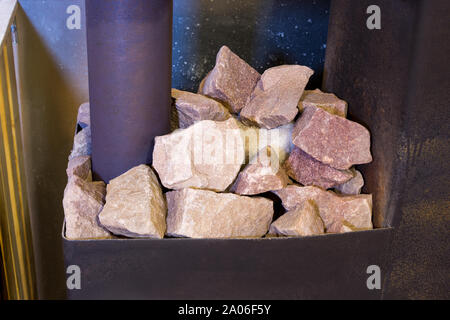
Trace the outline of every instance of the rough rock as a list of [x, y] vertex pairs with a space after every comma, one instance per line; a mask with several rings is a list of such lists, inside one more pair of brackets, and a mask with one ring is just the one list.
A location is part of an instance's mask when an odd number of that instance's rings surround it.
[[178, 112], [179, 128], [186, 128], [199, 121], [206, 120], [225, 121], [231, 116], [227, 108], [215, 100], [202, 95], [174, 89], [172, 89], [172, 96], [175, 100], [175, 105]]
[[342, 170], [349, 169], [352, 165], [368, 163], [372, 161], [372, 157], [370, 151], [370, 133], [366, 128], [359, 124], [339, 116], [333, 115], [320, 108], [307, 107], [295, 125], [292, 138], [295, 145], [317, 160], [334, 168]]
[[216, 193], [211, 191], [192, 189], [184, 189], [166, 193], [168, 207], [167, 226], [167, 234], [171, 236], [198, 238], [224, 238], [261, 237], [266, 234], [273, 217], [273, 201], [263, 198], [241, 196], [229, 193]]
[[356, 195], [361, 193], [361, 190], [364, 185], [364, 180], [362, 174], [358, 171], [354, 169], [351, 169], [353, 176], [350, 180], [342, 184], [335, 187], [335, 189], [341, 193], [341, 194], [350, 195]]
[[77, 121], [78, 125], [79, 125], [83, 128], [90, 126], [90, 103], [88, 102], [81, 104], [78, 110]]
[[157, 178], [150, 166], [140, 165], [131, 169], [118, 177], [111, 180], [107, 187], [106, 203], [103, 209], [99, 215], [99, 222], [108, 230], [115, 234], [130, 237], [140, 237], [163, 238], [166, 228], [166, 204]]
[[238, 113], [247, 103], [254, 88], [260, 77], [259, 73], [235, 54], [228, 48], [228, 47], [223, 46], [219, 51], [216, 58], [216, 63], [214, 68], [205, 79], [201, 85], [201, 93], [212, 98], [214, 98], [226, 103], [232, 113]]
[[335, 95], [331, 93], [325, 93], [318, 89], [313, 90], [305, 90], [299, 102], [298, 107], [301, 113], [306, 107], [315, 107], [321, 108], [326, 111], [332, 114], [340, 116], [346, 118], [348, 105], [346, 101], [340, 99]]
[[67, 169], [66, 170], [67, 175], [69, 179], [74, 175], [79, 177], [84, 180], [88, 181], [92, 181], [91, 164], [91, 157], [89, 156], [79, 156], [69, 160]]
[[74, 139], [73, 148], [70, 155], [69, 156], [69, 160], [79, 156], [90, 156], [91, 154], [91, 130], [89, 126], [84, 128], [75, 135]]
[[347, 221], [344, 220], [342, 223], [341, 229], [340, 229], [339, 233], [344, 233], [348, 232], [359, 231], [370, 230], [370, 228], [358, 228], [353, 225]]
[[199, 85], [197, 93], [202, 94], [205, 82], [207, 78], [208, 78], [212, 71], [210, 71], [202, 80]]
[[179, 118], [178, 111], [175, 105], [175, 100], [176, 99], [172, 98], [172, 102], [170, 108], [170, 132], [172, 132], [180, 128], [179, 125]]
[[348, 170], [338, 170], [320, 162], [313, 158], [297, 147], [294, 148], [284, 164], [286, 171], [289, 176], [303, 185], [308, 186], [313, 185], [328, 189], [341, 184], [351, 179], [354, 175]]
[[153, 155], [153, 165], [165, 187], [176, 190], [190, 187], [220, 191], [224, 191], [235, 179], [245, 159], [244, 145], [240, 127], [234, 117], [222, 122], [208, 120], [200, 121], [186, 129], [179, 129], [168, 135], [156, 137]]
[[292, 140], [293, 123], [292, 123], [272, 129], [267, 129], [247, 126], [239, 122], [241, 133], [245, 142], [246, 159], [251, 159], [255, 157], [260, 150], [270, 145], [272, 151], [274, 151], [279, 159], [280, 163], [283, 163], [287, 158], [293, 147]]
[[270, 147], [266, 147], [259, 152], [239, 174], [234, 185], [231, 189], [234, 193], [242, 195], [253, 195], [275, 190], [281, 189], [287, 186], [289, 179], [284, 170], [280, 165], [280, 163], [276, 153]]
[[319, 213], [317, 206], [312, 200], [307, 200], [303, 204], [284, 214], [270, 225], [269, 234], [272, 234], [288, 236], [306, 236], [322, 234], [325, 232], [324, 225]]
[[340, 196], [331, 191], [326, 191], [318, 187], [311, 186], [303, 187], [295, 185], [288, 185], [286, 188], [273, 192], [281, 198], [283, 206], [289, 211], [309, 200], [313, 200], [318, 206], [320, 215], [325, 225], [327, 232], [336, 233], [341, 232], [343, 221], [347, 221], [357, 228], [372, 229], [372, 195], [365, 194], [350, 196]]
[[310, 68], [298, 65], [283, 65], [268, 69], [264, 72], [253, 91], [249, 102], [242, 110], [240, 114], [242, 121], [248, 124], [252, 124], [269, 129], [275, 128], [288, 123], [294, 119], [298, 112], [298, 104], [304, 89], [309, 79], [313, 72]]
[[65, 236], [69, 239], [85, 239], [110, 237], [112, 235], [98, 224], [98, 213], [102, 210], [106, 191], [104, 182], [91, 182], [84, 180], [76, 175], [72, 175], [69, 180], [64, 192], [63, 204], [66, 226]]

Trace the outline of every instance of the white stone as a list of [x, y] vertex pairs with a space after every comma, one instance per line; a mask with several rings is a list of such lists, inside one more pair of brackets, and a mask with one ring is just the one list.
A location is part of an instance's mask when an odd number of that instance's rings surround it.
[[245, 159], [245, 150], [240, 128], [237, 122], [233, 117], [225, 121], [216, 121], [206, 120], [198, 122], [187, 129], [179, 129], [168, 135], [156, 137], [153, 155], [153, 165], [165, 187], [176, 190], [190, 187], [220, 191], [224, 191], [235, 179]]

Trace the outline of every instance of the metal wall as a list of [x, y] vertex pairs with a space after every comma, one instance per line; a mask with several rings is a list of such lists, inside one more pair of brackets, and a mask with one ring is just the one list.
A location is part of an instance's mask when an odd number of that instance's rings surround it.
[[[23, 117], [26, 159], [38, 288], [39, 298], [60, 298], [65, 296], [65, 280], [60, 232], [63, 218], [62, 201], [63, 192], [66, 182], [65, 169], [73, 137], [77, 107], [88, 99], [88, 85], [84, 9], [84, 0], [20, 0], [18, 20], [21, 90], [23, 94]], [[296, 63], [308, 65], [316, 71], [311, 83], [312, 87], [320, 87], [326, 46], [329, 0], [286, 1], [278, 0], [223, 0], [219, 1], [201, 0], [174, 0], [173, 80], [173, 86], [182, 89], [195, 90], [202, 77], [213, 67], [216, 54], [221, 45], [226, 44], [260, 71], [272, 66], [285, 63]], [[66, 12], [68, 5], [78, 5], [82, 12], [81, 29], [68, 30], [66, 26], [66, 19], [70, 16]]]
[[[66, 20], [69, 16], [66, 12], [68, 5], [76, 4], [84, 11], [84, 2], [79, 0], [62, 1], [58, 0], [45, 1], [35, 0], [20, 1], [21, 6], [17, 14], [18, 41], [20, 69], [25, 158], [30, 198], [31, 217], [36, 266], [38, 292], [39, 298], [63, 298], [65, 294], [65, 277], [63, 268], [62, 247], [60, 231], [63, 218], [62, 197], [66, 181], [65, 170], [73, 139], [77, 108], [83, 102], [88, 101], [87, 63], [85, 41], [85, 28], [70, 30], [66, 27]], [[84, 25], [84, 14], [82, 13], [82, 25]]]

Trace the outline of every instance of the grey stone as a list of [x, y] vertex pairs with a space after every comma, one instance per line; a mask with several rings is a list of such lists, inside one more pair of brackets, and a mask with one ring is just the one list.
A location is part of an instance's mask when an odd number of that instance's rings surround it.
[[372, 195], [365, 194], [349, 196], [340, 196], [331, 191], [326, 191], [318, 187], [311, 186], [303, 187], [295, 185], [288, 185], [286, 188], [273, 192], [281, 198], [283, 206], [289, 211], [309, 200], [313, 200], [317, 204], [321, 218], [324, 222], [326, 228], [326, 232], [331, 233], [336, 233], [341, 232], [344, 220], [357, 228], [372, 229]]
[[235, 179], [245, 159], [244, 145], [239, 124], [233, 117], [225, 121], [216, 121], [206, 120], [198, 122], [186, 129], [179, 129], [168, 135], [156, 137], [153, 155], [153, 166], [157, 172], [163, 185], [167, 188], [176, 190], [190, 187], [220, 191], [224, 191]]
[[273, 201], [263, 198], [241, 196], [229, 193], [216, 193], [212, 191], [193, 189], [181, 189], [183, 190], [173, 191], [166, 193], [168, 207], [167, 226], [167, 234], [171, 236], [181, 237], [202, 238], [256, 238], [264, 236], [267, 232], [273, 216]]
[[252, 93], [250, 100], [242, 110], [240, 116], [243, 122], [250, 124], [255, 124], [260, 127], [271, 129], [284, 125], [292, 121], [298, 113], [298, 104], [304, 89], [309, 79], [313, 72], [310, 68], [298, 65], [281, 65], [283, 66], [274, 67], [265, 71]]
[[78, 110], [77, 121], [78, 124], [83, 128], [90, 126], [91, 123], [90, 118], [90, 103], [88, 102], [84, 102], [86, 103], [81, 104]]
[[307, 201], [284, 214], [270, 225], [269, 234], [288, 236], [308, 236], [321, 234], [325, 233], [324, 225], [319, 213], [317, 206], [311, 199]]
[[349, 195], [356, 195], [361, 193], [361, 190], [364, 185], [364, 180], [362, 174], [358, 171], [354, 169], [351, 169], [353, 176], [350, 180], [342, 184], [335, 187], [336, 190], [342, 194]]
[[91, 157], [89, 156], [80, 156], [70, 159], [66, 171], [67, 175], [69, 179], [73, 176], [75, 175], [86, 181], [92, 181], [91, 164]]
[[69, 156], [69, 160], [70, 160], [76, 157], [83, 156], [90, 156], [91, 154], [91, 130], [89, 126], [87, 126], [80, 131], [76, 134], [74, 139], [73, 148], [70, 155]]
[[206, 120], [225, 121], [231, 116], [227, 108], [215, 100], [202, 95], [174, 89], [172, 89], [172, 96], [175, 100], [175, 105], [178, 112], [179, 128], [186, 128], [199, 121]]
[[106, 191], [104, 182], [91, 182], [84, 180], [76, 175], [72, 175], [64, 191], [63, 204], [65, 219], [65, 224], [66, 228], [65, 233], [66, 237], [71, 240], [80, 239], [107, 238], [112, 235], [98, 224], [98, 213], [102, 210]]
[[114, 234], [133, 237], [163, 238], [166, 230], [166, 214], [167, 208], [163, 194], [157, 178], [152, 169], [146, 165], [140, 165], [133, 168], [121, 175], [111, 180], [107, 187], [106, 203], [99, 215], [99, 221], [103, 226]]

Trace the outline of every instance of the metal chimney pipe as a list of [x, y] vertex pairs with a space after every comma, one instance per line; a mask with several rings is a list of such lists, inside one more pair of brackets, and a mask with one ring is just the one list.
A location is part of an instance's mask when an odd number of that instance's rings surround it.
[[92, 140], [92, 165], [95, 178], [106, 182], [139, 164], [151, 164], [154, 141], [154, 137], [168, 133], [170, 126], [169, 119], [171, 99], [170, 94], [171, 84], [172, 16], [173, 0], [117, 0], [113, 1], [97, 0], [86, 0], [87, 40]]

